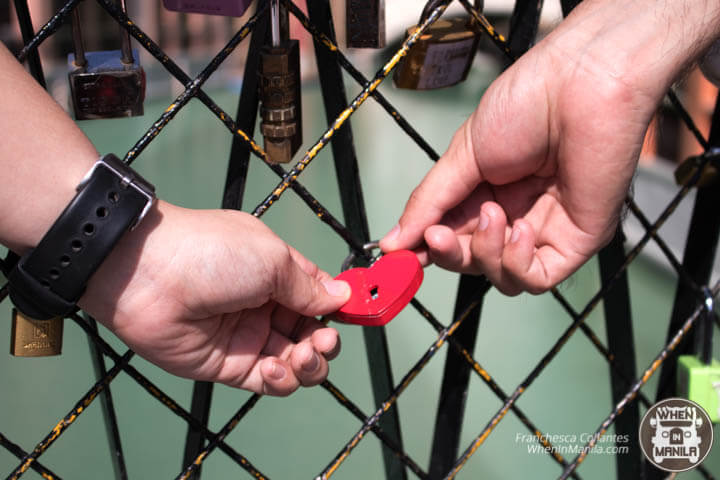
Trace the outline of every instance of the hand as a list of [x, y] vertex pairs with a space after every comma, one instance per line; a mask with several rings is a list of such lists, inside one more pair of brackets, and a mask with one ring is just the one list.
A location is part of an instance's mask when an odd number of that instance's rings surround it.
[[347, 300], [351, 292], [347, 283], [335, 281], [275, 235], [259, 220], [245, 213], [234, 211], [199, 211], [182, 209], [161, 202], [136, 230], [126, 235], [92, 278], [80, 306], [98, 319], [141, 356], [174, 374], [200, 380], [215, 381], [263, 394], [286, 395], [303, 386], [317, 385], [328, 375], [328, 362], [338, 354], [340, 345], [337, 330], [325, 327], [313, 317], [337, 311]]
[[[652, 88], [639, 88], [626, 73], [625, 63], [607, 55], [624, 43], [620, 37], [596, 47], [596, 37], [576, 28], [579, 18], [583, 28], [591, 30], [589, 23], [603, 12], [601, 2], [593, 2], [583, 13], [539, 44], [497, 79], [487, 91], [477, 109], [454, 136], [447, 151], [412, 194], [399, 223], [380, 243], [384, 251], [415, 247], [421, 260], [455, 271], [486, 275], [504, 294], [515, 295], [525, 290], [539, 294], [566, 278], [611, 239], [616, 228], [650, 118], [663, 93], [661, 80], [656, 77]], [[635, 76], [643, 73], [640, 65], [629, 62]]]

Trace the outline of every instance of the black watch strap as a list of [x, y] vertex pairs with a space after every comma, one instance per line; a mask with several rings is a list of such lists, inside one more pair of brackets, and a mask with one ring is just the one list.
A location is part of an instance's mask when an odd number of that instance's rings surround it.
[[102, 263], [125, 232], [135, 227], [142, 219], [154, 202], [154, 187], [116, 157], [110, 154], [103, 157], [96, 163], [77, 188], [77, 193], [36, 247], [23, 255], [8, 276], [11, 300], [19, 310], [29, 317], [40, 320], [65, 315], [74, 309], [76, 303], [84, 292], [89, 279]]

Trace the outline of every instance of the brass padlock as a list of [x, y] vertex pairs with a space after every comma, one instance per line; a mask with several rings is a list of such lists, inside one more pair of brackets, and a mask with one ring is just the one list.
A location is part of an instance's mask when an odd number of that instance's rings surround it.
[[271, 163], [288, 163], [301, 146], [302, 138], [299, 41], [288, 39], [287, 10], [281, 8], [278, 0], [271, 0], [271, 30], [272, 44], [264, 46], [261, 53], [259, 86], [260, 92], [262, 122], [260, 128], [263, 135], [265, 150]]
[[[72, 106], [77, 120], [124, 117], [143, 115], [144, 111], [143, 106], [146, 84], [145, 72], [139, 64], [137, 51], [131, 48], [129, 32], [121, 28], [121, 49], [117, 50], [85, 52], [82, 36], [78, 7], [73, 10], [72, 23], [74, 50], [68, 57], [70, 92]], [[125, 0], [120, 0], [120, 5], [125, 12]]]
[[[469, 17], [463, 18], [454, 17], [446, 19], [442, 18], [434, 22], [417, 40], [408, 53], [406, 58], [399, 66], [393, 78], [393, 82], [396, 87], [421, 90], [442, 88], [452, 86], [465, 80], [475, 57], [479, 40], [479, 28], [473, 18]], [[432, 3], [428, 3], [421, 17], [422, 24], [431, 12]], [[407, 37], [411, 34], [415, 27], [407, 29]], [[475, 2], [478, 7], [480, 2]]]
[[[698, 170], [702, 164], [702, 157], [691, 157], [680, 164], [676, 169], [674, 173], [676, 183], [681, 186], [687, 185], [693, 177], [697, 174]], [[718, 180], [718, 168], [710, 161], [706, 161], [695, 186], [700, 187], [705, 187], [712, 184]]]
[[15, 356], [24, 357], [39, 357], [60, 355], [62, 350], [63, 330], [63, 324], [64, 320], [61, 316], [47, 320], [36, 320], [28, 317], [15, 309], [12, 309], [12, 320], [11, 343], [10, 353]]
[[386, 43], [385, 22], [385, 0], [347, 0], [346, 5], [346, 36], [347, 46], [351, 48], [384, 48]]

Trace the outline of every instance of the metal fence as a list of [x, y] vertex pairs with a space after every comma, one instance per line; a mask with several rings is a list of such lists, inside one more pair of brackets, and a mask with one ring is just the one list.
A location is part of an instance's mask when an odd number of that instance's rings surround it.
[[[514, 415], [557, 464], [559, 478], [582, 478], [582, 462], [610, 427], [630, 438], [629, 453], [616, 456], [616, 478], [660, 478], [664, 475], [644, 461], [636, 440], [642, 406], [647, 407], [655, 402], [640, 390], [654, 373], [660, 373], [658, 399], [674, 395], [677, 353], [698, 353], [696, 337], [708, 338], [719, 323], [712, 309], [712, 300], [719, 294], [720, 284], [709, 285], [720, 226], [720, 191], [715, 184], [696, 186], [707, 166], [717, 165], [720, 158], [720, 108], [716, 108], [709, 138], [704, 138], [671, 90], [667, 97], [706, 151], [695, 159], [695, 172], [655, 220], [648, 219], [631, 197], [627, 201], [628, 214], [636, 218], [646, 230], [639, 243], [627, 246], [621, 230], [599, 256], [601, 287], [583, 307], [576, 310], [557, 288], [549, 292], [567, 314], [568, 327], [514, 389], [506, 391], [473, 356], [484, 298], [491, 286], [485, 278], [461, 274], [453, 316], [443, 323], [417, 297], [410, 303], [437, 337], [398, 382], [393, 380], [384, 328], [366, 327], [363, 332], [368, 352], [376, 411], [364, 412], [329, 379], [320, 386], [362, 424], [320, 471], [316, 478], [330, 478], [366, 436], [373, 435], [382, 442], [386, 478], [454, 478], [505, 417]], [[451, 0], [431, 0], [431, 14], [420, 24], [382, 68], [368, 80], [337, 47], [328, 0], [307, 0], [308, 17], [289, 0], [282, 2], [313, 36], [328, 126], [326, 131], [290, 170], [267, 163], [280, 180], [252, 213], [260, 218], [290, 189], [365, 263], [372, 259], [363, 247], [370, 239], [352, 133], [346, 120], [369, 100], [378, 103], [433, 162], [440, 156], [378, 90], [423, 32], [443, 14]], [[266, 154], [253, 138], [258, 108], [257, 75], [260, 48], [266, 40], [268, 20], [267, 2], [260, 2], [256, 12], [197, 77], [191, 78], [111, 0], [96, 0], [99, 5], [124, 28], [174, 77], [186, 88], [125, 155], [124, 162], [132, 163], [194, 97], [204, 104], [232, 133], [233, 141], [222, 207], [241, 209], [250, 157], [266, 160]], [[228, 435], [263, 398], [255, 394], [216, 432], [207, 428], [213, 385], [196, 381], [190, 410], [186, 410], [131, 364], [133, 351], [119, 352], [100, 336], [94, 321], [76, 313], [68, 317], [85, 331], [95, 347], [99, 378], [47, 435], [28, 451], [0, 432], [0, 445], [17, 458], [17, 465], [6, 478], [17, 479], [31, 468], [47, 479], [61, 479], [41, 458], [99, 395], [103, 398], [116, 478], [128, 478], [119, 432], [119, 423], [107, 388], [118, 375], [127, 375], [147, 392], [149, 401], [159, 401], [189, 426], [183, 468], [177, 479], [198, 478], [204, 461], [219, 450], [250, 475], [264, 479], [263, 465], [256, 465], [225, 441]], [[610, 365], [613, 408], [574, 458], [564, 458], [539, 426], [518, 403], [528, 388], [540, 377], [573, 335], [586, 335], [595, 351]], [[666, 344], [650, 364], [636, 371], [627, 268], [650, 242], [657, 244], [677, 274], [678, 285]], [[444, 346], [447, 350], [429, 468], [424, 468], [404, 450], [396, 402], [422, 369], [435, 359]], [[530, 47], [537, 31], [541, 0], [517, 0], [508, 40], [467, 0], [458, 0], [510, 62]], [[250, 42], [237, 118], [226, 112], [203, 90], [203, 84], [247, 36]], [[41, 84], [44, 76], [36, 49], [68, 21], [81, 0], [70, 0], [35, 34], [25, 0], [14, 0], [25, 46], [17, 56]], [[334, 217], [301, 183], [302, 175], [321, 150], [329, 145], [333, 153], [345, 222]], [[459, 445], [469, 382], [483, 382], [503, 404], [469, 444]], [[683, 259], [677, 259], [657, 232], [694, 188], [698, 188]], [[601, 305], [606, 316], [607, 344], [584, 322]], [[343, 81], [343, 70], [363, 88], [357, 96], [348, 102]], [[563, 0], [565, 15], [579, 2]], [[0, 290], [0, 298], [7, 302], [7, 285]], [[708, 479], [714, 476], [701, 466], [697, 469]], [[106, 370], [104, 356], [113, 365]]]

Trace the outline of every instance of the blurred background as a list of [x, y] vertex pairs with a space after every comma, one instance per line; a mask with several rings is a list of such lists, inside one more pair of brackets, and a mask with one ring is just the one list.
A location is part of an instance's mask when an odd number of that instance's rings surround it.
[[[264, 398], [228, 438], [228, 442], [271, 478], [311, 478], [321, 471], [361, 425], [320, 388], [299, 391], [288, 399]], [[42, 359], [15, 358], [0, 344], [0, 432], [29, 451], [95, 382], [86, 337], [76, 325], [67, 322], [62, 356]], [[193, 99], [140, 156], [134, 166], [157, 186], [159, 197], [191, 208], [216, 208], [220, 205], [231, 142], [229, 131], [199, 102]], [[546, 434], [592, 434], [612, 408], [608, 365], [584, 336], [575, 335], [517, 404]], [[433, 164], [376, 103], [369, 99], [351, 119], [372, 236], [378, 239], [395, 224], [410, 193]], [[509, 299], [493, 291], [487, 296], [474, 355], [506, 392], [513, 391], [571, 322], [552, 297], [523, 295]], [[121, 373], [112, 386], [130, 478], [172, 478], [180, 472], [187, 425]], [[503, 61], [492, 43], [484, 39], [466, 82], [438, 91], [398, 90], [387, 80], [379, 89], [439, 153], [445, 150], [454, 131], [474, 109], [487, 86], [501, 72]], [[128, 0], [128, 15], [189, 74], [194, 77], [246, 21], [254, 7], [242, 19], [165, 11], [160, 0]], [[638, 369], [645, 369], [664, 344], [677, 278], [652, 242], [629, 270]], [[648, 134], [634, 188], [635, 199], [652, 222], [677, 190], [672, 173], [680, 161], [702, 150], [669, 107], [662, 105]], [[529, 433], [511, 414], [506, 417], [457, 477], [466, 479], [555, 478], [561, 471], [547, 455], [529, 452], [517, 436]], [[141, 62], [147, 74], [147, 95], [143, 117], [78, 122], [100, 151], [124, 155], [184, 88], [141, 48]], [[96, 401], [41, 459], [63, 478], [113, 478], [100, 407]], [[289, 191], [262, 219], [287, 241], [332, 274], [337, 274], [348, 248]], [[424, 467], [428, 464], [445, 351], [438, 354], [401, 396], [398, 403], [406, 451]], [[405, 29], [417, 21], [424, 3], [416, 0], [386, 0], [387, 50], [346, 50], [344, 38], [344, 1], [332, 1], [339, 46], [369, 79], [401, 42]], [[368, 414], [375, 411], [362, 335], [358, 327], [338, 325], [343, 339], [343, 353], [332, 365], [330, 378]], [[395, 381], [399, 380], [435, 340], [436, 334], [420, 316], [408, 309], [387, 326]], [[327, 128], [318, 81], [312, 41], [296, 22], [290, 35], [301, 40], [304, 148], [313, 144]], [[68, 24], [39, 47], [51, 95], [68, 109], [67, 56], [73, 48]], [[225, 111], [235, 114], [248, 43], [244, 41], [203, 87]], [[450, 322], [458, 276], [430, 266], [417, 297], [445, 324]], [[331, 153], [325, 148], [301, 177], [301, 181], [338, 219], [342, 217]], [[502, 404], [477, 377], [472, 379], [460, 449], [467, 447]], [[694, 69], [678, 84], [678, 95], [705, 134], [718, 92]], [[116, 49], [119, 45], [118, 27], [95, 2], [81, 2], [81, 22], [87, 50]], [[334, 476], [341, 479], [382, 478], [383, 472], [379, 440], [369, 434]], [[576, 308], [583, 305], [599, 290], [599, 270], [594, 259], [560, 287]], [[131, 363], [189, 410], [192, 382], [171, 376], [137, 357]], [[252, 210], [279, 181], [256, 157], [252, 159], [243, 210]], [[218, 430], [250, 395], [217, 385], [209, 428]], [[681, 258], [693, 198], [689, 196], [660, 233]], [[22, 47], [12, 2], [0, 2], [0, 39], [15, 53]], [[214, 453], [203, 466], [203, 479], [245, 478], [246, 474], [222, 453]], [[613, 455], [590, 455], [578, 472], [585, 479], [615, 478]], [[485, 13], [503, 33], [514, 5], [510, 0], [487, 0]], [[36, 31], [65, 3], [57, 0], [29, 0]], [[559, 1], [547, 0], [542, 13], [541, 36], [561, 20]], [[644, 231], [630, 218], [626, 225], [629, 245], [634, 245]], [[0, 448], [0, 472], [9, 472], [19, 462]], [[604, 339], [603, 313], [596, 311], [587, 322]], [[709, 471], [720, 472], [720, 449], [716, 448], [705, 463]], [[349, 100], [362, 90], [348, 75], [344, 78]], [[113, 335], [101, 328], [104, 337], [118, 350], [125, 350]], [[0, 303], [0, 318], [10, 318], [9, 302]], [[655, 397], [655, 378], [643, 389], [650, 399]], [[464, 15], [456, 1], [445, 15]], [[720, 358], [719, 335], [715, 334], [715, 358]], [[677, 478], [702, 478], [690, 471]], [[9, 322], [1, 338], [10, 338]], [[25, 478], [41, 478], [31, 470]]]

